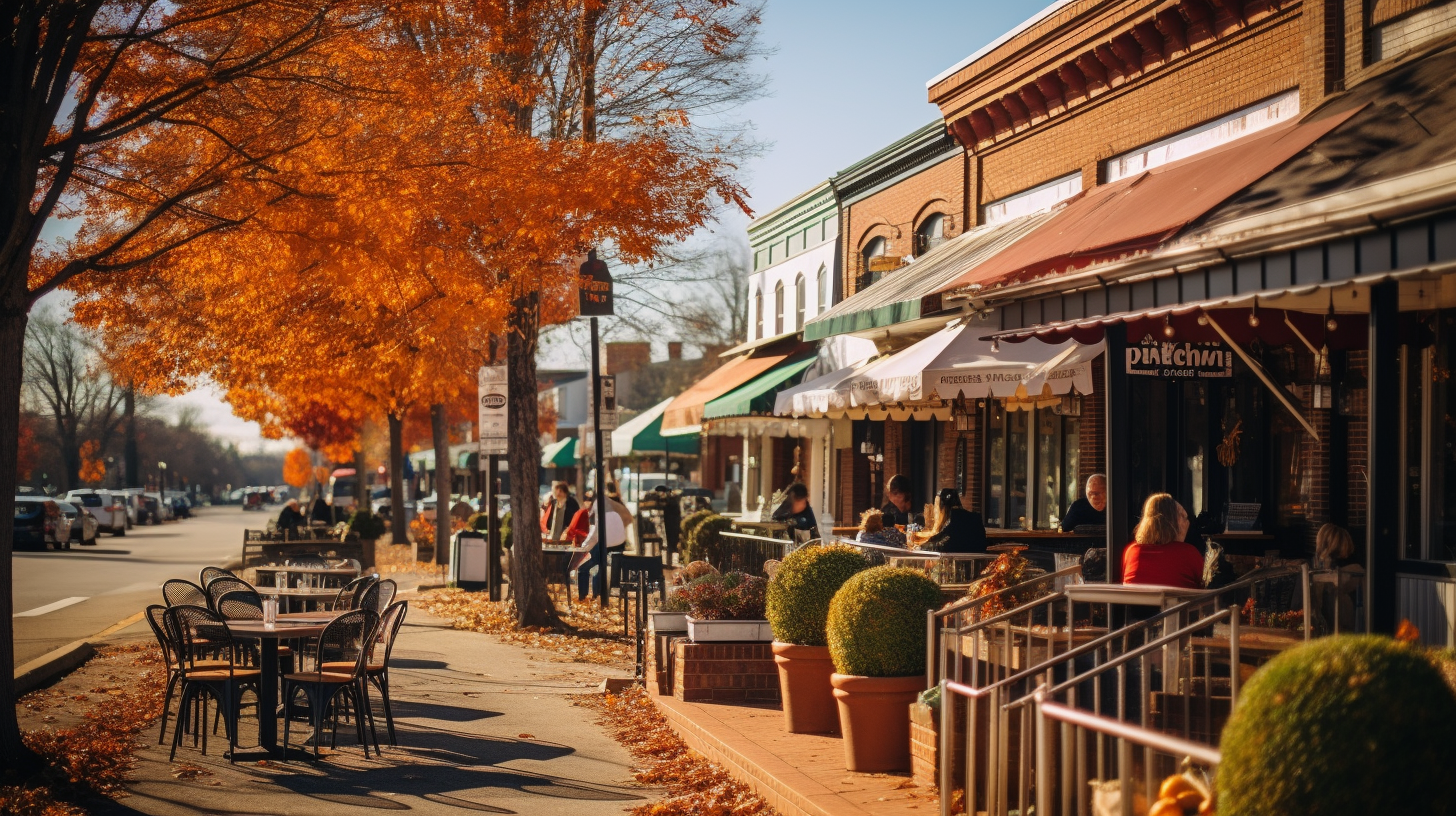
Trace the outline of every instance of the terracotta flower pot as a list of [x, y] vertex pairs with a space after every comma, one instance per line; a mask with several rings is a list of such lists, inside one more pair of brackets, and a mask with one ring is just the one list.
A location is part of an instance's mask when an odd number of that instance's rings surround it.
[[855, 772], [887, 772], [910, 770], [910, 758], [909, 707], [925, 687], [925, 677], [921, 675], [894, 677], [872, 677], [835, 674], [831, 676], [834, 696], [837, 700], [846, 756], [846, 769]]
[[773, 641], [772, 649], [779, 676], [787, 731], [794, 733], [838, 733], [840, 726], [839, 713], [830, 679], [835, 670], [827, 646], [809, 646]]

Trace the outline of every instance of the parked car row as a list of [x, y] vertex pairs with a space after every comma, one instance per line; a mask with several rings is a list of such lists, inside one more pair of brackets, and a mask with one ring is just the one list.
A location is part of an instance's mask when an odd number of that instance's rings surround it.
[[83, 505], [42, 495], [28, 495], [15, 496], [13, 548], [17, 550], [30, 549], [45, 550], [48, 546], [58, 550], [69, 549], [73, 542], [85, 545], [95, 545], [99, 527], [96, 517]]

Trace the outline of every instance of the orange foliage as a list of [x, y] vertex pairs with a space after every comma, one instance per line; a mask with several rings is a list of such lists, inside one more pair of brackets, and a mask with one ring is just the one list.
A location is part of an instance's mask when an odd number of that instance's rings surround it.
[[30, 478], [39, 456], [39, 446], [35, 437], [34, 422], [30, 414], [22, 412], [19, 416], [18, 451], [18, 459], [16, 471], [19, 478], [23, 480]]
[[313, 474], [313, 468], [310, 455], [305, 448], [294, 448], [286, 454], [283, 466], [283, 480], [289, 485], [297, 488], [301, 488], [308, 484]]
[[79, 478], [84, 482], [96, 484], [103, 481], [106, 474], [105, 464], [97, 455], [101, 445], [95, 440], [87, 440], [81, 444], [79, 451], [81, 462], [79, 473]]

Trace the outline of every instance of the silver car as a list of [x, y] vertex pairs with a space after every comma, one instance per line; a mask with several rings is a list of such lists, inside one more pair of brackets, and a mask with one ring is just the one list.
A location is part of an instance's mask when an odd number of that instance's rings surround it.
[[83, 506], [79, 506], [70, 502], [58, 500], [56, 504], [60, 510], [64, 524], [69, 526], [69, 540], [88, 546], [95, 546], [99, 527], [95, 517]]

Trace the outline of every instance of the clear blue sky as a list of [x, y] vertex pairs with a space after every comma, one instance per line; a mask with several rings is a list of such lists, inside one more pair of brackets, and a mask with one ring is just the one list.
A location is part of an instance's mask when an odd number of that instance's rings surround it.
[[[768, 152], [749, 167], [747, 182], [755, 213], [764, 213], [864, 157], [934, 119], [939, 113], [927, 100], [925, 82], [1044, 8], [1052, 0], [912, 0], [908, 2], [769, 0], [763, 18], [762, 39], [779, 50], [762, 68], [769, 74], [771, 97], [751, 104], [744, 113], [754, 123], [758, 137], [772, 143]], [[724, 226], [743, 224], [743, 219], [732, 218]]]

